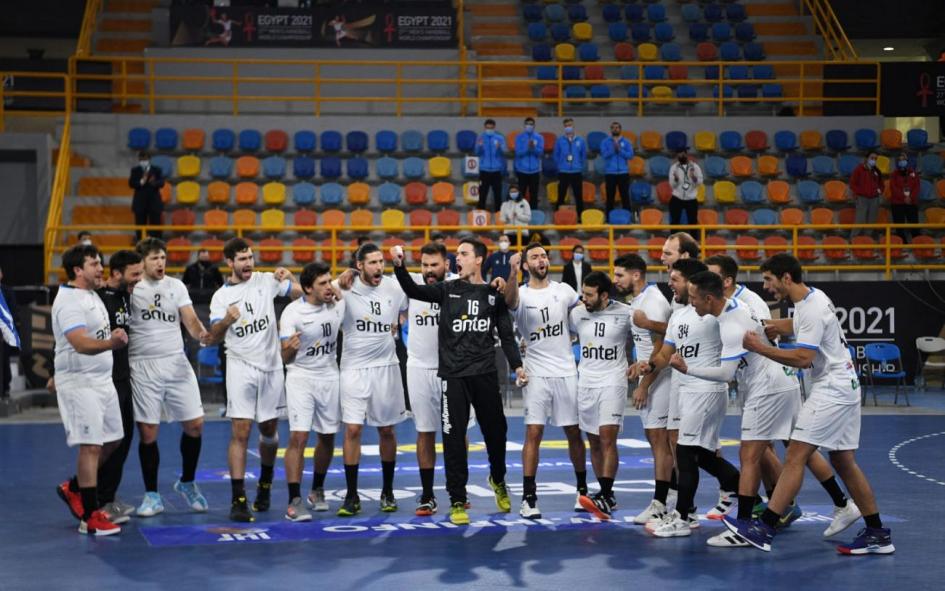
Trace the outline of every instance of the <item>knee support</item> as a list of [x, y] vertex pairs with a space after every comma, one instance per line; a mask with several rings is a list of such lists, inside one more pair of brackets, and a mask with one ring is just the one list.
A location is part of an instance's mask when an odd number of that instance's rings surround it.
[[259, 440], [260, 445], [277, 446], [279, 442], [279, 436], [277, 431], [270, 437], [266, 436], [260, 433]]

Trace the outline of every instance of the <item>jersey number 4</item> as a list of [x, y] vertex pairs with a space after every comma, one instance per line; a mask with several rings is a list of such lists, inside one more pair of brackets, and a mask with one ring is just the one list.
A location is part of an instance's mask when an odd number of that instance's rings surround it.
[[248, 302], [244, 302], [244, 307], [247, 312], [252, 315], [254, 313], [252, 305]]

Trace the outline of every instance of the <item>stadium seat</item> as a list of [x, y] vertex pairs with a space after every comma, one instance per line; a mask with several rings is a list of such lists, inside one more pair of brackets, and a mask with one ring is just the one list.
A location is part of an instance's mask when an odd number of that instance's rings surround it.
[[936, 192], [934, 186], [927, 180], [923, 179], [920, 181], [920, 185], [919, 202], [928, 202], [936, 200]]
[[296, 152], [303, 153], [307, 153], [315, 151], [317, 146], [317, 138], [314, 132], [307, 130], [296, 131], [293, 137], [293, 141]]
[[[460, 223], [460, 216], [457, 210], [448, 208], [442, 210], [436, 214], [436, 224], [440, 226], [458, 226]], [[450, 242], [448, 238], [447, 242], [448, 246]]]
[[160, 151], [174, 152], [177, 148], [178, 138], [178, 132], [172, 128], [159, 128], [155, 133], [155, 148]]
[[423, 178], [425, 174], [425, 163], [421, 158], [415, 157], [409, 157], [403, 161], [403, 172], [405, 177], [411, 180], [415, 180]]
[[449, 178], [451, 173], [451, 163], [449, 159], [440, 156], [429, 159], [429, 166], [430, 176], [435, 179], [442, 179]]
[[725, 159], [717, 156], [710, 156], [706, 158], [704, 165], [705, 171], [705, 175], [710, 178], [717, 179], [721, 179], [728, 176], [727, 163]]
[[787, 182], [778, 180], [771, 180], [767, 186], [767, 196], [769, 201], [774, 204], [781, 205], [787, 204], [791, 202], [790, 190], [790, 186]]
[[427, 186], [420, 182], [410, 182], [405, 187], [405, 197], [407, 205], [422, 206], [427, 204]]
[[852, 238], [851, 243], [853, 247], [859, 246], [862, 247], [871, 247], [869, 248], [851, 248], [853, 257], [854, 259], [868, 261], [875, 260], [877, 257], [876, 247], [877, 243], [871, 236], [860, 235]]
[[611, 97], [610, 88], [606, 85], [600, 84], [590, 86], [590, 97], [593, 99], [607, 99]]
[[587, 62], [599, 60], [599, 53], [598, 46], [594, 43], [590, 42], [580, 43], [578, 50], [578, 57], [580, 61]]
[[711, 27], [711, 37], [714, 42], [719, 44], [731, 41], [733, 34], [731, 25], [727, 23], [713, 23]]
[[679, 44], [674, 42], [675, 36], [675, 30], [671, 24], [663, 22], [655, 24], [653, 28], [653, 35], [656, 42], [661, 44], [661, 57], [666, 61], [681, 61], [681, 48]]
[[286, 188], [284, 184], [280, 182], [270, 182], [263, 185], [262, 190], [263, 203], [269, 205], [281, 205], [285, 203], [286, 197]]
[[427, 147], [431, 152], [438, 153], [442, 153], [448, 151], [449, 147], [449, 133], [443, 130], [430, 130], [427, 135]]
[[286, 163], [285, 159], [279, 156], [269, 156], [261, 161], [263, 175], [269, 179], [281, 179], [285, 176], [286, 168]]
[[397, 151], [398, 141], [398, 137], [396, 132], [388, 130], [381, 130], [375, 133], [375, 140], [376, 148], [380, 153], [387, 154]]
[[798, 182], [797, 187], [798, 198], [801, 203], [808, 204], [814, 204], [819, 203], [822, 201], [820, 184], [814, 181], [808, 180], [803, 180]]
[[800, 133], [799, 138], [801, 149], [807, 151], [818, 151], [823, 149], [823, 140], [820, 132], [816, 130], [805, 130]]
[[754, 26], [748, 22], [739, 22], [734, 28], [734, 37], [738, 42], [745, 43], [753, 41], [756, 37]]
[[538, 42], [543, 42], [547, 37], [548, 33], [548, 29], [544, 23], [538, 22], [529, 22], [526, 30], [529, 41]]
[[433, 203], [437, 205], [452, 206], [455, 202], [455, 189], [453, 184], [449, 182], [441, 182], [433, 183], [432, 190], [432, 197]]
[[337, 157], [326, 157], [321, 159], [319, 164], [320, 168], [320, 176], [325, 179], [331, 180], [335, 180], [341, 177], [342, 173], [341, 166], [341, 159]]
[[321, 148], [323, 152], [330, 153], [339, 153], [342, 149], [342, 136], [340, 132], [332, 130], [322, 132], [321, 141]]
[[818, 155], [811, 160], [813, 174], [818, 177], [833, 177], [836, 173], [834, 160], [831, 156]]
[[753, 130], [745, 133], [745, 139], [748, 150], [755, 151], [765, 151], [769, 148], [767, 134], [763, 131], [757, 130]]
[[[556, 225], [573, 226], [578, 224], [578, 218], [575, 209], [571, 207], [565, 206], [553, 212], [553, 223]], [[562, 239], [561, 243], [563, 243]]]
[[735, 42], [731, 41], [727, 41], [719, 44], [719, 56], [721, 60], [727, 62], [738, 61], [742, 59], [741, 50], [740, 46]]
[[523, 17], [525, 21], [530, 23], [539, 21], [542, 19], [543, 15], [542, 7], [536, 4], [527, 4], [523, 6]]
[[174, 160], [168, 156], [162, 155], [157, 155], [151, 158], [151, 165], [161, 170], [164, 177], [166, 178], [170, 178], [174, 176]]
[[598, 209], [584, 209], [581, 215], [581, 225], [603, 225], [605, 222], [605, 216], [604, 212]]
[[849, 149], [849, 141], [847, 132], [843, 130], [835, 129], [827, 131], [825, 136], [827, 149], [836, 152], [841, 152]]
[[321, 204], [328, 207], [335, 207], [342, 204], [344, 193], [344, 189], [340, 184], [333, 182], [323, 184], [320, 188]]
[[815, 226], [824, 225], [830, 225], [834, 223], [834, 214], [833, 210], [823, 207], [818, 207], [810, 210], [810, 224]]
[[250, 209], [238, 209], [233, 212], [233, 225], [243, 227], [247, 230], [255, 230], [257, 223], [257, 217], [255, 212]]
[[697, 92], [695, 87], [691, 85], [687, 84], [676, 85], [676, 97], [679, 99], [695, 99], [697, 96]]
[[739, 188], [741, 196], [741, 201], [746, 204], [753, 205], [764, 203], [764, 188], [758, 181], [750, 180], [742, 183]]
[[774, 137], [775, 147], [778, 151], [785, 152], [793, 151], [797, 149], [797, 135], [792, 131], [786, 130], [776, 131]]
[[129, 132], [127, 145], [129, 149], [139, 151], [147, 150], [150, 148], [151, 140], [151, 131], [145, 128], [132, 128]]
[[700, 131], [695, 134], [694, 141], [695, 150], [702, 152], [716, 152], [716, 137], [714, 132], [708, 131]]
[[656, 61], [659, 57], [659, 52], [658, 48], [655, 44], [643, 42], [639, 44], [637, 47], [638, 58], [642, 61]]
[[663, 143], [662, 136], [659, 132], [651, 131], [642, 131], [640, 135], [640, 146], [644, 151], [655, 152], [662, 151], [662, 147]]
[[912, 244], [917, 245], [929, 246], [926, 248], [917, 248], [912, 250], [913, 256], [918, 260], [928, 260], [937, 258], [934, 238], [926, 235], [921, 235], [913, 238]]
[[696, 49], [696, 56], [699, 61], [716, 61], [718, 58], [718, 49], [716, 45], [710, 42], [702, 41], [697, 44]]
[[910, 150], [923, 151], [930, 149], [931, 145], [928, 141], [928, 134], [926, 130], [922, 129], [909, 129], [906, 134], [907, 144]]
[[769, 258], [775, 254], [784, 253], [789, 253], [788, 242], [786, 238], [776, 235], [767, 236], [763, 241], [762, 240], [764, 256]]
[[259, 150], [262, 144], [262, 135], [258, 130], [252, 129], [246, 129], [239, 132], [238, 141], [239, 150], [243, 152], [255, 152]]
[[754, 62], [761, 61], [766, 59], [766, 54], [764, 50], [764, 46], [760, 43], [756, 42], [743, 43], [742, 48], [745, 60]]
[[569, 43], [560, 43], [554, 46], [554, 53], [556, 61], [574, 61], [576, 57], [576, 50], [575, 46]]
[[897, 151], [901, 150], [903, 146], [902, 141], [902, 133], [897, 129], [890, 128], [882, 130], [880, 137], [881, 145], [883, 149], [891, 151]]
[[742, 151], [743, 147], [742, 142], [742, 137], [740, 133], [735, 131], [723, 131], [719, 136], [719, 142], [722, 150], [728, 152]]
[[[314, 261], [316, 242], [308, 238], [297, 238], [292, 241], [291, 246], [296, 247], [292, 251], [292, 260], [294, 264], [304, 265]], [[303, 212], [297, 212], [296, 217], [295, 225], [303, 226], [315, 226], [314, 222], [305, 224], [298, 223], [298, 215]], [[310, 213], [314, 215], [314, 212], [307, 212]]]
[[804, 213], [802, 209], [791, 207], [780, 208], [779, 219], [780, 217], [780, 224], [784, 225], [797, 226], [804, 224]]
[[668, 204], [672, 196], [672, 189], [668, 181], [669, 180], [662, 180], [656, 184], [655, 190], [657, 198], [661, 204]]
[[629, 225], [632, 221], [632, 215], [630, 211], [622, 208], [615, 208], [610, 211], [607, 216], [607, 222], [612, 225]]
[[241, 182], [236, 185], [235, 194], [235, 202], [237, 205], [248, 206], [252, 206], [256, 204], [258, 199], [259, 187], [255, 182]]
[[669, 131], [665, 137], [665, 142], [667, 151], [674, 153], [687, 150], [688, 148], [688, 138], [685, 132], [679, 131]]
[[632, 202], [637, 205], [643, 205], [652, 203], [652, 186], [647, 181], [634, 181], [631, 185], [630, 190]]
[[203, 225], [209, 228], [218, 228], [222, 229], [229, 226], [228, 213], [221, 209], [212, 209], [204, 212]]
[[858, 151], [865, 152], [879, 148], [879, 143], [877, 135], [875, 131], [867, 128], [859, 129], [854, 133], [854, 142]]
[[926, 224], [945, 224], [945, 208], [939, 207], [928, 207], [923, 210]]
[[388, 156], [385, 156], [378, 159], [375, 164], [375, 172], [380, 179], [387, 180], [391, 180], [397, 178], [398, 174], [398, 169], [397, 160]]
[[378, 187], [378, 199], [381, 205], [388, 207], [391, 207], [399, 205], [401, 200], [401, 189], [399, 185], [389, 182], [385, 182]]
[[341, 227], [345, 225], [345, 215], [343, 211], [336, 209], [328, 209], [321, 213], [321, 225], [324, 227]]
[[763, 155], [758, 158], [758, 171], [760, 176], [776, 176], [780, 175], [779, 168], [780, 161], [777, 157], [769, 155]]
[[298, 179], [312, 179], [315, 175], [315, 160], [306, 156], [298, 156], [293, 159], [293, 176]]
[[824, 185], [825, 197], [827, 202], [834, 203], [844, 203], [848, 201], [848, 197], [847, 184], [841, 181], [836, 180], [826, 181]]
[[240, 156], [236, 162], [236, 166], [237, 176], [242, 179], [251, 179], [255, 178], [259, 175], [260, 163], [256, 157], [252, 156]]
[[[389, 232], [394, 232], [403, 230], [405, 227], [406, 217], [404, 211], [397, 209], [388, 209], [381, 212], [381, 226], [384, 231]], [[389, 251], [389, 248], [384, 248], [385, 252]]]
[[739, 235], [735, 241], [735, 246], [740, 248], [736, 248], [736, 256], [743, 261], [757, 261], [761, 259], [760, 248], [760, 242], [754, 236], [746, 235]]
[[403, 151], [409, 153], [420, 153], [423, 149], [424, 136], [420, 131], [414, 130], [408, 130], [401, 133], [400, 142]]
[[181, 205], [194, 205], [199, 201], [200, 193], [200, 187], [196, 182], [190, 181], [185, 181], [176, 185], [175, 190], [176, 198], [176, 202]]
[[212, 139], [211, 143], [214, 151], [225, 152], [229, 152], [234, 148], [235, 142], [235, 135], [233, 131], [229, 129], [217, 129], [212, 134]]
[[270, 230], [283, 230], [285, 226], [285, 211], [281, 209], [267, 209], [262, 212], [260, 221], [263, 229]]
[[532, 46], [532, 60], [538, 62], [546, 62], [552, 60], [552, 48], [549, 44], [543, 43], [537, 43]]
[[205, 133], [203, 129], [197, 128], [193, 128], [189, 129], [185, 129], [182, 134], [182, 147], [185, 151], [192, 152], [199, 152], [203, 150], [205, 139]]
[[646, 171], [646, 161], [641, 157], [636, 155], [628, 162], [629, 174], [632, 176], [637, 177], [645, 175]]
[[752, 78], [756, 80], [771, 80], [775, 79], [775, 72], [773, 66], [763, 65], [756, 65], [752, 67]]
[[258, 251], [260, 261], [269, 265], [281, 263], [283, 257], [284, 251], [278, 248], [283, 246], [282, 240], [271, 238], [267, 238], [260, 241]]
[[919, 159], [918, 166], [919, 171], [925, 176], [941, 176], [943, 173], [943, 162], [942, 157], [938, 154], [931, 153], [922, 155]]
[[191, 155], [187, 155], [177, 158], [177, 167], [178, 175], [183, 178], [196, 178], [200, 173], [201, 162], [198, 157]]
[[723, 204], [731, 204], [736, 202], [736, 186], [730, 181], [718, 181], [713, 186], [713, 193], [716, 203]]
[[655, 208], [645, 208], [640, 211], [640, 224], [644, 226], [652, 226], [661, 225], [663, 222], [663, 210]]
[[307, 182], [300, 182], [292, 186], [292, 198], [295, 205], [302, 207], [314, 205], [316, 200], [316, 191], [315, 186]]
[[230, 186], [228, 183], [220, 181], [214, 181], [209, 184], [207, 190], [207, 201], [212, 204], [219, 205], [224, 205], [228, 204], [230, 196]]
[[354, 157], [345, 161], [347, 177], [354, 180], [365, 180], [368, 176], [368, 162], [365, 158], [359, 157]]
[[286, 132], [282, 130], [271, 130], [266, 132], [264, 139], [265, 151], [272, 153], [282, 153], [287, 149], [288, 141], [288, 136]]
[[590, 131], [586, 137], [587, 147], [588, 151], [595, 154], [600, 152], [601, 143], [609, 137], [606, 133], [599, 131]]
[[361, 206], [366, 205], [370, 202], [370, 187], [368, 184], [361, 182], [353, 182], [346, 189], [348, 203]]
[[669, 174], [669, 170], [672, 164], [671, 160], [664, 156], [659, 155], [657, 156], [652, 156], [648, 161], [650, 176], [656, 178], [668, 178]]
[[571, 29], [571, 34], [576, 41], [583, 42], [590, 41], [593, 35], [593, 31], [591, 25], [585, 22], [576, 22]]
[[862, 161], [860, 157], [852, 154], [845, 154], [840, 156], [838, 163], [838, 170], [841, 176], [846, 177], [850, 177], [855, 169]]
[[409, 214], [409, 225], [412, 227], [428, 226], [433, 225], [433, 215], [431, 211], [426, 209], [419, 208], [412, 210]]
[[849, 258], [849, 242], [844, 238], [837, 236], [825, 236], [822, 241], [824, 257], [829, 260], [843, 260]]
[[351, 211], [349, 220], [350, 226], [370, 228], [374, 228], [374, 214], [370, 210], [361, 208]]
[[750, 221], [750, 215], [747, 210], [739, 208], [729, 208], [725, 210], [724, 217], [724, 223], [727, 225], [748, 225]]
[[745, 156], [736, 156], [730, 159], [729, 163], [733, 176], [738, 177], [751, 177], [753, 174], [753, 168], [751, 159]]
[[365, 152], [368, 147], [368, 135], [364, 131], [351, 131], [346, 134], [345, 143], [347, 151], [357, 154]]
[[802, 154], [798, 154], [794, 153], [787, 156], [785, 160], [785, 169], [788, 176], [796, 179], [806, 177], [808, 173], [808, 164], [807, 157]]
[[[191, 251], [185, 248], [192, 246], [191, 241], [184, 237], [176, 237], [167, 241], [167, 262], [174, 265], [184, 265], [189, 262]], [[193, 225], [191, 224], [179, 223], [172, 219], [172, 225]], [[190, 210], [177, 210], [183, 212]]]
[[797, 258], [802, 261], [816, 261], [819, 257], [816, 249], [818, 245], [817, 241], [814, 237], [803, 235], [797, 237], [796, 245], [797, 249]]

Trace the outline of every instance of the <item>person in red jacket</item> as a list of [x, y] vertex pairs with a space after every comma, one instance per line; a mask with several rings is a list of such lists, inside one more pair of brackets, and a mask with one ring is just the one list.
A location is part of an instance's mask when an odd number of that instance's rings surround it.
[[[863, 163], [859, 164], [852, 173], [850, 181], [850, 188], [856, 200], [856, 209], [855, 224], [874, 224], [877, 220], [880, 203], [884, 188], [882, 174], [877, 166], [877, 154], [871, 151]], [[853, 231], [852, 236], [859, 235], [863, 231], [858, 228]]]
[[[915, 169], [910, 165], [907, 154], [903, 153], [898, 158], [896, 168], [890, 176], [891, 204], [893, 223], [903, 223], [918, 224], [918, 208], [917, 203], [920, 190], [920, 179]], [[906, 244], [920, 232], [916, 229], [901, 228], [896, 231]]]

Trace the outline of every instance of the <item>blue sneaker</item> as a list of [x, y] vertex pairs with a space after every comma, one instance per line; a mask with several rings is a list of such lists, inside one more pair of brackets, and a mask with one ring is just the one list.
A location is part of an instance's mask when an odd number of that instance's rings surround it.
[[744, 540], [753, 546], [763, 551], [770, 552], [771, 548], [771, 544], [776, 531], [759, 519], [753, 519], [749, 521], [736, 519], [731, 516], [725, 516], [722, 521], [728, 530], [738, 535]]
[[891, 533], [889, 528], [867, 528], [861, 530], [853, 542], [849, 544], [845, 544], [837, 546], [837, 551], [842, 554], [849, 555], [884, 554], [892, 554], [895, 550], [891, 540]]
[[195, 512], [208, 512], [208, 502], [197, 486], [196, 482], [183, 482], [179, 480], [174, 485], [173, 489], [182, 496], [189, 507]]
[[140, 517], [150, 517], [164, 512], [164, 508], [163, 501], [160, 494], [156, 492], [146, 492], [142, 501], [135, 514]]
[[789, 509], [789, 511], [780, 518], [775, 529], [780, 530], [788, 528], [794, 522], [798, 519], [803, 516], [803, 510], [796, 504], [792, 504]]

